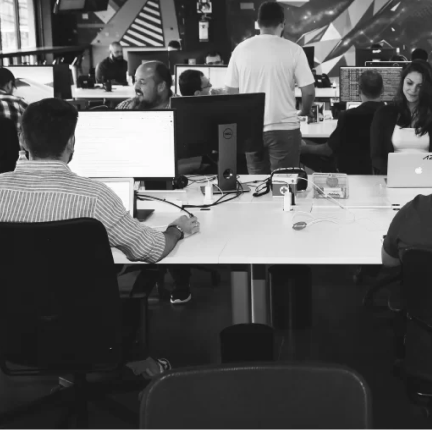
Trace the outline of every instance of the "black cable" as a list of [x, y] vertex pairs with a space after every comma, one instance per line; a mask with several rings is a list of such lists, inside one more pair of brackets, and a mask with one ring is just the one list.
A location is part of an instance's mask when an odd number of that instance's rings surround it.
[[195, 216], [190, 212], [183, 208], [186, 206], [183, 206], [183, 207], [176, 204], [167, 200], [167, 199], [158, 198], [153, 196], [145, 195], [140, 194], [142, 195], [137, 194], [137, 198], [142, 201], [149, 200], [154, 200], [161, 201], [176, 207], [185, 212], [191, 217]]

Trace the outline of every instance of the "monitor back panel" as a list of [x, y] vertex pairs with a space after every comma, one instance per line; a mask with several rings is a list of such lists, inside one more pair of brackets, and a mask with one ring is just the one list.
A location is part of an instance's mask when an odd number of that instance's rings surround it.
[[422, 187], [432, 188], [432, 153], [389, 153], [388, 160], [387, 187], [392, 188], [424, 188]]

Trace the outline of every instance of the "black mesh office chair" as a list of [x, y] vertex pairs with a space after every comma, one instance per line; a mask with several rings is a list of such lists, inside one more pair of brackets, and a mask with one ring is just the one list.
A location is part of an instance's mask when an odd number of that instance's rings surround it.
[[[408, 396], [412, 402], [422, 407], [428, 416], [432, 416], [432, 274], [430, 270], [432, 263], [432, 250], [412, 248], [404, 252], [402, 259], [402, 310], [405, 321], [404, 333], [395, 333], [396, 337], [404, 348], [404, 357], [401, 368], [401, 373], [405, 382]], [[401, 314], [395, 317], [401, 320]]]
[[0, 134], [1, 138], [0, 151], [0, 173], [14, 171], [19, 155], [20, 148], [18, 136], [16, 127], [13, 121], [8, 118], [0, 118]]
[[371, 428], [372, 422], [371, 399], [370, 392], [363, 378], [351, 370], [341, 366], [328, 365], [269, 363], [257, 363], [245, 365], [223, 365], [192, 368], [168, 372], [157, 378], [146, 388], [142, 398], [140, 412], [140, 428], [230, 428], [234, 429], [255, 428]]
[[76, 426], [85, 428], [88, 424], [87, 403], [89, 399], [107, 407], [136, 425], [138, 421], [128, 410], [104, 396], [111, 388], [105, 384], [88, 384], [85, 375], [94, 372], [110, 372], [122, 366], [122, 334], [120, 298], [115, 267], [106, 231], [102, 223], [94, 219], [83, 219], [41, 223], [0, 223], [0, 367], [5, 374], [13, 376], [47, 374], [60, 375], [73, 374], [73, 385], [41, 400], [1, 415], [0, 420], [3, 424], [38, 410], [45, 404], [53, 404], [73, 394], [71, 409], [76, 415]]

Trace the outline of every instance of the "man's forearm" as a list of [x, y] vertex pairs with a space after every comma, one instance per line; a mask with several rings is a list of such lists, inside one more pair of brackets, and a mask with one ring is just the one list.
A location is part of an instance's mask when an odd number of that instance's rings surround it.
[[174, 248], [180, 239], [181, 237], [181, 232], [177, 229], [173, 228], [169, 228], [164, 232], [163, 233], [165, 237], [165, 246], [164, 250], [160, 259], [162, 259], [166, 257]]
[[301, 111], [300, 116], [305, 116], [309, 115], [309, 114], [315, 98], [315, 95], [313, 94], [303, 94], [302, 97], [302, 107]]

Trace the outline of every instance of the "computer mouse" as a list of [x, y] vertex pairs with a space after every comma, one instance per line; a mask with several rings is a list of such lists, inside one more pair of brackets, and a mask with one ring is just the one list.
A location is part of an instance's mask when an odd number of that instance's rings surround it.
[[293, 224], [292, 228], [296, 230], [300, 230], [304, 229], [307, 225], [307, 223], [303, 221], [299, 221], [301, 222], [297, 222]]

